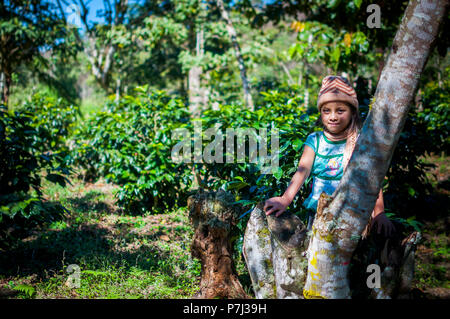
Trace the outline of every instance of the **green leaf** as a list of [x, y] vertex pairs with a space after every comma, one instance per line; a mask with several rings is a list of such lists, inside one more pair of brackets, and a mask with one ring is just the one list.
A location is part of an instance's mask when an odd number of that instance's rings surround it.
[[29, 285], [21, 284], [14, 286], [13, 289], [14, 290], [16, 290], [20, 292], [25, 294], [27, 297], [32, 298], [36, 291], [35, 288]]
[[329, 2], [328, 0], [327, 8], [331, 8], [330, 9], [337, 7], [341, 1], [342, 0], [330, 0]]
[[292, 144], [293, 148], [295, 151], [299, 151], [302, 146], [304, 142], [300, 139], [296, 139]]
[[258, 121], [262, 120], [261, 119], [264, 115], [264, 111], [260, 109], [256, 111], [256, 113], [258, 117]]
[[243, 205], [243, 206], [247, 206], [251, 204], [255, 204], [255, 201], [253, 200], [240, 200], [233, 203], [235, 204], [239, 204], [239, 203]]
[[341, 52], [340, 48], [336, 46], [331, 53], [331, 57], [332, 61], [337, 62], [339, 61], [340, 56]]
[[283, 171], [281, 167], [278, 167], [278, 169], [277, 167], [273, 173], [274, 177], [278, 180], [280, 180], [283, 175]]
[[227, 189], [229, 190], [234, 189], [238, 190], [243, 188], [243, 187], [250, 185], [244, 182], [238, 181], [232, 181], [227, 184]]

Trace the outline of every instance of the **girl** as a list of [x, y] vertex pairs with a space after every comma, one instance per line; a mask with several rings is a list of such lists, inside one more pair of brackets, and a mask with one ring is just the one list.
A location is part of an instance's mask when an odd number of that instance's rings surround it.
[[[319, 93], [317, 105], [320, 113], [320, 120], [323, 131], [311, 133], [307, 138], [302, 156], [299, 163], [298, 168], [283, 196], [271, 198], [265, 202], [264, 209], [267, 215], [275, 213], [276, 218], [283, 213], [289, 205], [308, 176], [312, 173], [313, 179], [312, 192], [302, 205], [308, 209], [308, 230], [311, 230], [317, 207], [317, 203], [321, 193], [324, 192], [331, 195], [337, 187], [352, 153], [361, 127], [358, 111], [359, 105], [355, 91], [346, 78], [339, 76], [327, 76], [323, 80], [321, 89]], [[380, 190], [371, 218], [372, 227], [378, 226], [377, 230], [378, 234], [384, 229], [384, 235], [391, 236], [394, 231], [394, 226], [384, 214], [384, 206], [382, 190]]]

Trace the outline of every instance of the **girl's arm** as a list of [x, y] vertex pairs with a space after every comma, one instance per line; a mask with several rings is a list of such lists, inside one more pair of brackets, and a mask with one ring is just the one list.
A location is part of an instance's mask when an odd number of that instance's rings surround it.
[[265, 202], [264, 210], [268, 216], [276, 211], [276, 217], [282, 214], [291, 203], [302, 185], [306, 179], [309, 175], [311, 171], [314, 160], [315, 154], [314, 150], [310, 146], [305, 145], [303, 153], [301, 158], [299, 162], [298, 168], [293, 176], [291, 181], [288, 187], [284, 193], [281, 197], [275, 197], [271, 198]]
[[309, 146], [305, 145], [303, 153], [299, 163], [298, 168], [291, 181], [291, 182], [282, 197], [286, 199], [290, 204], [308, 176], [310, 174], [314, 160], [315, 154], [313, 150]]

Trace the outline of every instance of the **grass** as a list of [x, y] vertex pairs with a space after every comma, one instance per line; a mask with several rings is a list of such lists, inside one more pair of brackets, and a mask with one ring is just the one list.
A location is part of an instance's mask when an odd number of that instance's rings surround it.
[[[0, 285], [16, 292], [16, 298], [167, 298], [191, 298], [197, 290], [200, 273], [200, 265], [198, 261], [191, 258], [189, 246], [194, 232], [187, 219], [187, 211], [182, 209], [162, 215], [128, 216], [115, 206], [113, 195], [114, 186], [104, 183], [84, 184], [76, 180], [72, 186], [65, 188], [48, 183], [44, 185], [45, 198], [50, 201], [58, 201], [66, 207], [70, 213], [65, 215], [63, 219], [52, 222], [45, 229], [37, 230], [11, 250], [0, 256]], [[75, 265], [79, 272], [79, 287], [74, 287], [71, 280], [76, 273], [68, 272], [70, 265]]]
[[419, 246], [418, 245], [416, 256], [416, 268], [415, 287], [423, 291], [438, 288], [444, 288], [450, 290], [450, 240], [445, 225], [449, 223], [449, 217], [443, 222], [441, 221], [433, 223], [426, 223], [424, 228], [423, 235], [424, 238]]
[[107, 98], [107, 96], [103, 94], [99, 93], [96, 93], [85, 99], [81, 101], [80, 110], [84, 117], [87, 118], [91, 117], [93, 115], [97, 112], [101, 111]]
[[435, 189], [440, 189], [446, 191], [447, 195], [449, 194], [449, 191], [445, 189], [448, 185], [450, 176], [450, 158], [443, 153], [441, 154], [433, 154], [421, 157], [421, 162], [427, 164], [434, 164], [435, 166], [434, 168], [427, 171], [426, 174], [427, 178]]
[[448, 195], [450, 195], [449, 183], [450, 173], [450, 161], [448, 157], [443, 154], [432, 154], [422, 159], [424, 163], [436, 164], [435, 168], [427, 172], [427, 176], [431, 182], [435, 193], [443, 198], [447, 198], [441, 206], [435, 206], [440, 211], [429, 211], [428, 220], [424, 220], [422, 230], [423, 239], [417, 248], [416, 255], [416, 270], [413, 287], [424, 293], [427, 298], [435, 298], [450, 299], [450, 240], [448, 232], [450, 221], [450, 216], [448, 215]]

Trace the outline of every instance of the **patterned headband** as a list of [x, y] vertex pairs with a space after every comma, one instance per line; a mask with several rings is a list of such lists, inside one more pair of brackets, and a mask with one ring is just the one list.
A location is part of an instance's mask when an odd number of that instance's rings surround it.
[[328, 75], [324, 78], [322, 82], [322, 86], [319, 92], [317, 106], [320, 111], [322, 105], [329, 102], [337, 101], [349, 103], [358, 109], [359, 105], [356, 93], [352, 86], [346, 78], [339, 76]]
[[356, 93], [355, 91], [346, 78], [339, 76], [328, 76], [323, 79], [322, 84], [321, 91], [320, 89], [319, 96], [320, 96], [325, 93], [332, 91], [335, 93], [334, 91], [340, 91], [352, 97], [356, 97]]

